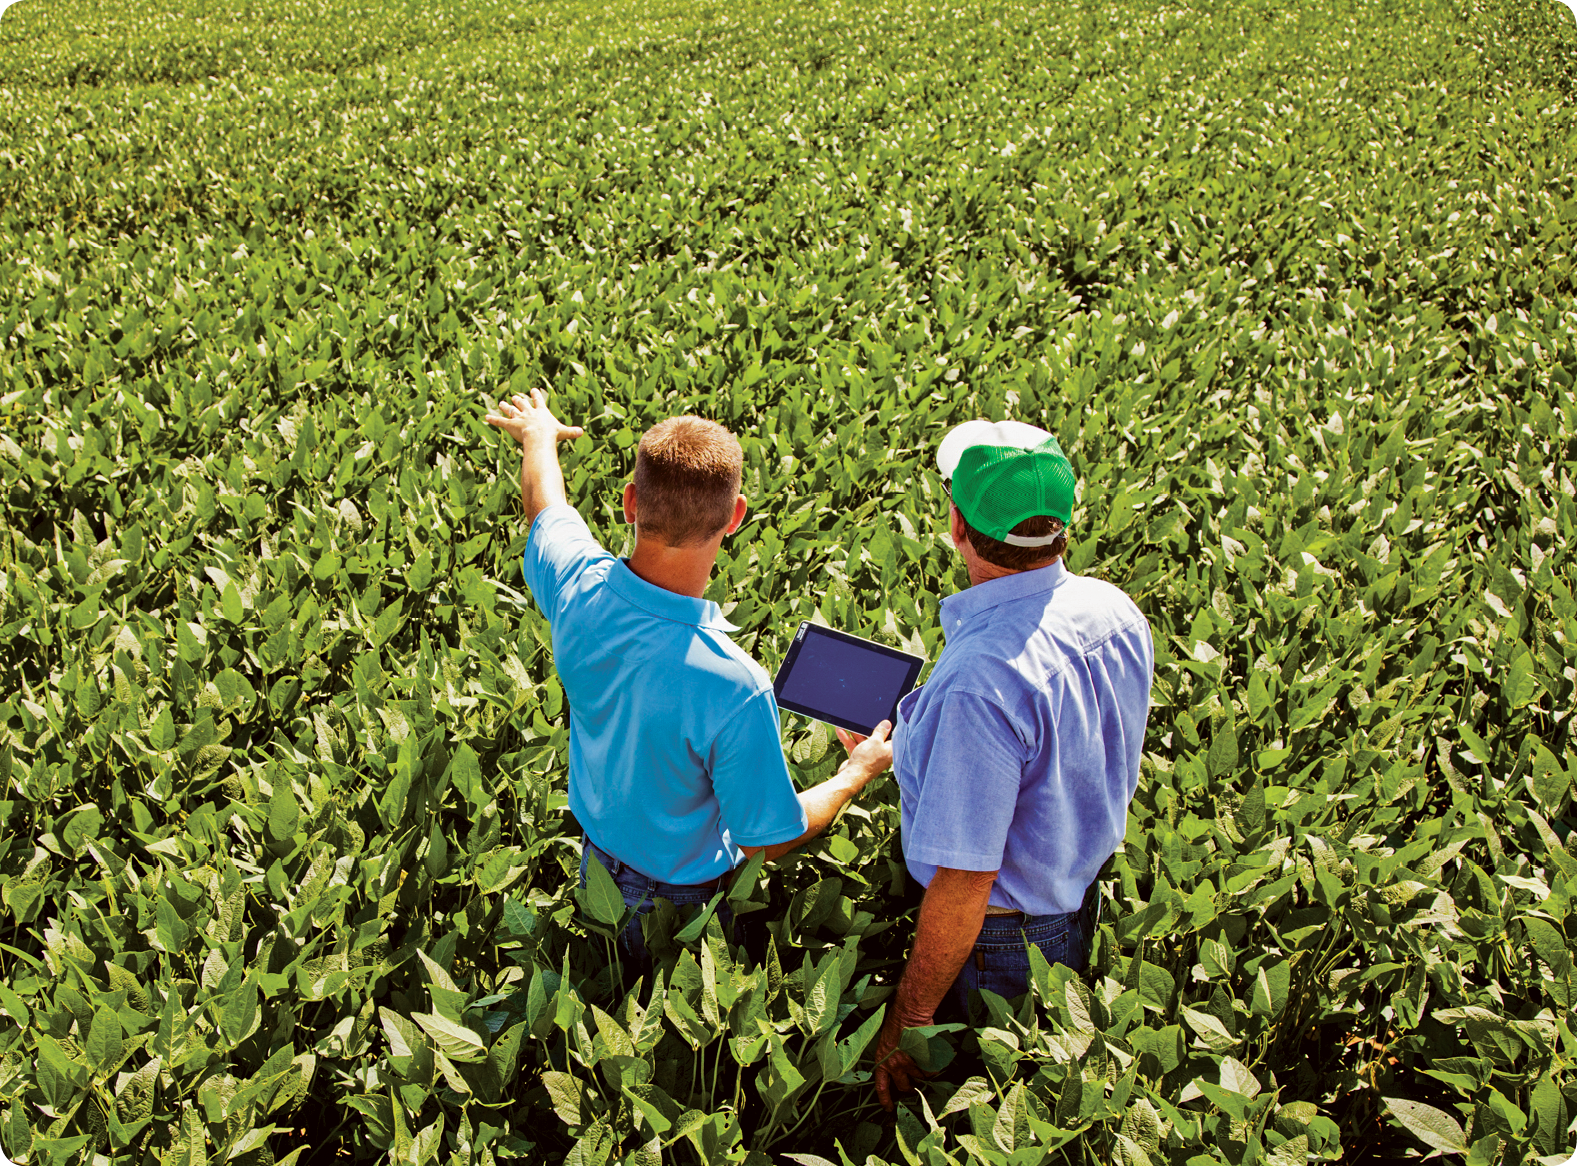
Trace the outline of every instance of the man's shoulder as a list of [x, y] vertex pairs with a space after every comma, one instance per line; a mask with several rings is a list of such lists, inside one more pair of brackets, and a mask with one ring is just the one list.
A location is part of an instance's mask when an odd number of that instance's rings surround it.
[[715, 628], [697, 627], [694, 647], [687, 653], [685, 663], [711, 678], [721, 693], [734, 692], [742, 702], [772, 687], [772, 680], [763, 667], [733, 641], [728, 634]]
[[597, 541], [585, 519], [574, 506], [565, 503], [548, 506], [538, 513], [532, 521], [527, 540], [527, 551], [540, 550], [567, 542], [589, 544], [603, 554], [607, 553]]
[[1123, 631], [1149, 631], [1148, 621], [1133, 599], [1119, 587], [1109, 581], [1068, 572], [1058, 594], [1059, 602], [1049, 607], [1047, 613], [1074, 633], [1069, 637], [1082, 646], [1093, 646]]

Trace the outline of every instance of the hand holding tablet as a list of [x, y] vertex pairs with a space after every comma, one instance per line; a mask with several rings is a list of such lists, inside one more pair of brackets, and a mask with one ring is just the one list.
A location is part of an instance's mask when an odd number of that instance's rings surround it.
[[913, 689], [924, 662], [923, 658], [810, 622], [802, 622], [773, 684], [779, 707], [867, 736], [883, 719], [896, 723], [896, 703]]

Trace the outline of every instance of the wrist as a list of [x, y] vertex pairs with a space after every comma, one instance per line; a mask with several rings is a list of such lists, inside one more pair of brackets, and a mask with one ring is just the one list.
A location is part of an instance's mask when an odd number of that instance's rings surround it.
[[525, 432], [521, 438], [523, 453], [527, 456], [546, 454], [557, 457], [557, 441], [555, 432], [551, 429], [533, 427]]
[[935, 1009], [922, 1009], [912, 1000], [905, 1000], [901, 991], [895, 1000], [892, 1017], [900, 1031], [904, 1029], [925, 1027], [933, 1024]]
[[852, 759], [845, 761], [839, 772], [839, 776], [848, 788], [851, 796], [856, 795], [882, 771], [871, 768], [868, 764]]

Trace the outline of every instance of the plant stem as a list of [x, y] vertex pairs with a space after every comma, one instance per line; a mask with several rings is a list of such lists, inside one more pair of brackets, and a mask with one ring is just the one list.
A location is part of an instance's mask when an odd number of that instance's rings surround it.
[[[800, 1128], [816, 1111], [816, 1106], [821, 1094], [827, 1083], [825, 1076], [820, 1083], [804, 1113], [794, 1125], [786, 1128], [780, 1136], [774, 1140], [779, 1141], [790, 1136]], [[762, 1147], [763, 1151], [769, 1148], [770, 1144]]]

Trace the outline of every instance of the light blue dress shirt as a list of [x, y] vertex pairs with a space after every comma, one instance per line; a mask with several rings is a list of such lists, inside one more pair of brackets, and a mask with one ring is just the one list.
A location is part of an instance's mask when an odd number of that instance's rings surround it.
[[595, 845], [654, 880], [693, 885], [716, 878], [742, 861], [741, 846], [765, 846], [792, 840], [808, 825], [783, 757], [777, 708], [770, 678], [727, 634], [736, 630], [713, 602], [678, 594], [645, 582], [597, 543], [579, 514], [567, 504], [544, 509], [533, 522], [522, 562], [525, 581], [550, 623], [555, 664], [570, 705], [569, 805]]
[[941, 601], [941, 619], [948, 641], [927, 682], [902, 700], [893, 737], [895, 774], [901, 793], [902, 844], [909, 871], [927, 886], [938, 867], [999, 871], [989, 902], [1036, 916], [1078, 911], [1086, 889], [1125, 836], [1127, 806], [1137, 786], [1155, 658], [1148, 621], [1116, 586], [1072, 573], [1059, 561], [1047, 567], [990, 580]]

